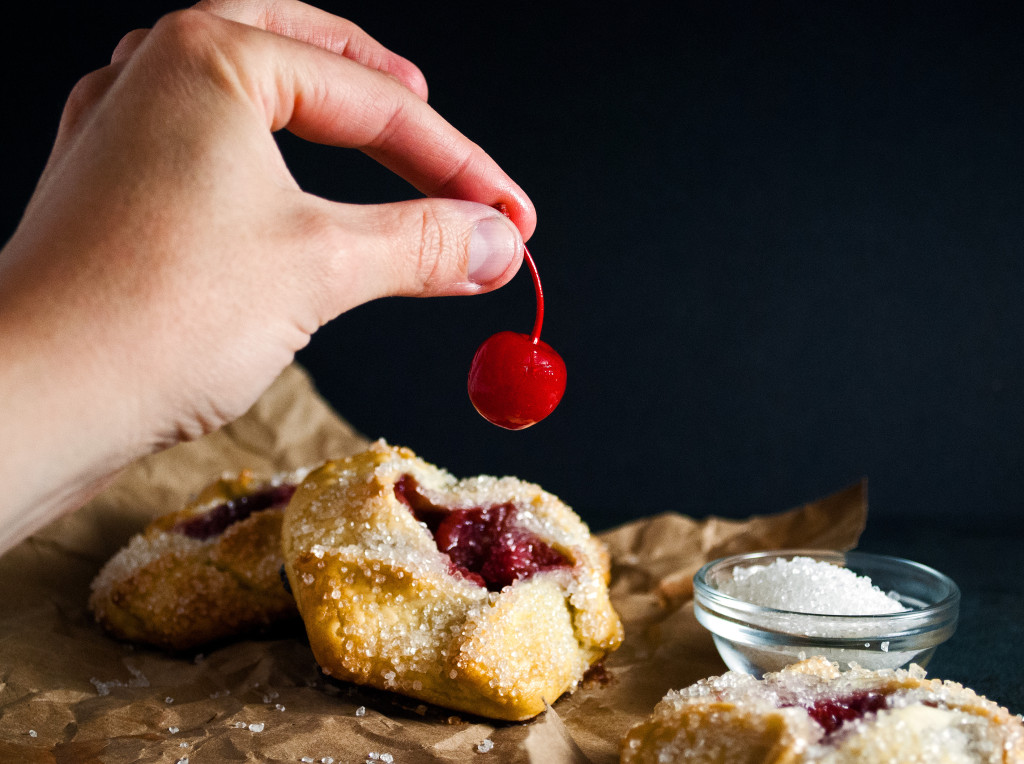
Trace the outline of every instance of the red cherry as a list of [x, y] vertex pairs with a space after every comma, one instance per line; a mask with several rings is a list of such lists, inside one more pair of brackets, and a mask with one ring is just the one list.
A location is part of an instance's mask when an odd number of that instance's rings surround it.
[[[518, 430], [531, 426], [550, 414], [561, 400], [566, 384], [566, 368], [563, 360], [551, 346], [540, 340], [544, 311], [543, 292], [536, 266], [528, 250], [524, 248], [524, 255], [533, 280], [537, 303], [534, 327], [531, 335], [502, 331], [488, 338], [478, 349], [473, 359], [468, 380], [468, 390], [471, 401], [479, 413], [490, 422], [507, 429]], [[497, 208], [507, 214], [503, 204]]]
[[534, 342], [530, 335], [505, 330], [492, 336], [481, 345], [473, 358], [468, 382], [469, 396], [475, 408], [487, 420], [506, 429], [517, 430], [531, 426], [550, 414], [560, 402], [566, 386], [566, 366], [561, 357], [546, 343], [539, 340]]

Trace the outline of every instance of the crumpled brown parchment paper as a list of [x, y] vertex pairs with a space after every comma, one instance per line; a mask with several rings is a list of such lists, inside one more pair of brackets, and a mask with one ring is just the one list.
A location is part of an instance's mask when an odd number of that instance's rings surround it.
[[706, 561], [729, 553], [788, 547], [848, 549], [855, 545], [866, 521], [865, 485], [855, 485], [825, 499], [783, 512], [766, 514], [739, 521], [665, 514], [638, 520], [600, 535], [612, 551], [612, 599], [625, 625], [626, 643], [577, 689], [529, 724], [507, 724], [472, 718], [396, 696], [333, 683], [319, 676], [299, 623], [270, 635], [215, 647], [202, 654], [172, 655], [111, 640], [95, 625], [87, 609], [89, 584], [101, 565], [152, 517], [178, 508], [187, 497], [222, 472], [248, 467], [266, 474], [352, 453], [367, 443], [319, 397], [304, 370], [291, 366], [243, 419], [203, 439], [141, 460], [125, 471], [110, 488], [77, 513], [61, 519], [0, 558], [0, 762], [319, 762], [395, 762], [617, 762], [619, 740], [628, 728], [648, 715], [667, 690], [725, 670], [709, 636], [692, 616], [692, 574]]

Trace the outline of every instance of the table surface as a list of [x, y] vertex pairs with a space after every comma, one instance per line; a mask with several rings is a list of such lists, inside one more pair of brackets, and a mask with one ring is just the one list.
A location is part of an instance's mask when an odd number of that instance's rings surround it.
[[918, 523], [874, 517], [870, 521], [859, 546], [860, 550], [904, 557], [933, 567], [951, 577], [961, 589], [960, 619], [956, 632], [949, 642], [939, 648], [927, 668], [930, 676], [961, 682], [1017, 714], [1024, 713], [1024, 665], [1019, 648], [1024, 641], [1024, 518], [1009, 518], [1006, 526], [973, 526], [966, 520], [955, 523], [932, 522]]

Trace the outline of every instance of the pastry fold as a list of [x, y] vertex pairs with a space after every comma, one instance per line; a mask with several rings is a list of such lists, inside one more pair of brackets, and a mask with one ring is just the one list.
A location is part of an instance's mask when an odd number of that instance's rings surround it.
[[648, 719], [632, 728], [622, 741], [621, 764], [833, 764], [1021, 764], [1024, 760], [1024, 728], [1021, 718], [958, 683], [927, 678], [922, 668], [871, 671], [854, 666], [840, 673], [838, 665], [818, 656], [766, 675], [762, 681], [737, 671], [703, 680], [683, 690], [669, 692]]
[[249, 470], [213, 481], [181, 509], [157, 518], [110, 558], [92, 582], [89, 606], [97, 621], [113, 636], [170, 650], [185, 650], [252, 632], [297, 615], [296, 607], [279, 574], [283, 561], [280, 548], [281, 526], [285, 507], [305, 470], [260, 480]]
[[608, 598], [609, 559], [605, 550], [568, 506], [535, 485], [513, 478], [478, 477], [460, 480], [417, 457], [412, 451], [379, 441], [359, 455], [326, 463], [303, 479], [287, 509], [281, 533], [286, 572], [316, 660], [328, 676], [402, 694], [464, 712], [505, 720], [529, 719], [576, 686], [588, 668], [622, 642], [622, 626]]

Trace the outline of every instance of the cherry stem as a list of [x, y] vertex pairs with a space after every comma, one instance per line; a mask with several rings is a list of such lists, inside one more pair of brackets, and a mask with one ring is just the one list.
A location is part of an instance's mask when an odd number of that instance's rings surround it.
[[[540, 337], [543, 322], [544, 312], [544, 306], [543, 291], [536, 265], [528, 249], [524, 243], [524, 258], [530, 271], [534, 286], [537, 304], [535, 321], [531, 337], [532, 344], [538, 344]], [[496, 205], [496, 209], [507, 217], [509, 216], [506, 204], [502, 202]]]
[[540, 337], [543, 322], [544, 312], [544, 306], [543, 291], [540, 280], [538, 271], [534, 261], [529, 251], [524, 244], [524, 258], [530, 271], [533, 281], [537, 304], [535, 321], [530, 341], [534, 344], [538, 344]]

